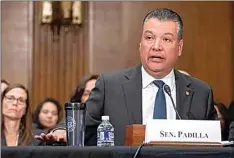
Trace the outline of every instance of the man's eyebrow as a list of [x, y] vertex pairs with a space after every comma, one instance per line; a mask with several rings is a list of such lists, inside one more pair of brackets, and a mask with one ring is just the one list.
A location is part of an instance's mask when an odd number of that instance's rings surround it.
[[163, 35], [169, 35], [174, 36], [174, 34], [172, 33], [166, 33]]
[[147, 31], [144, 31], [144, 33], [148, 33], [153, 34], [153, 32], [149, 30], [145, 30]]

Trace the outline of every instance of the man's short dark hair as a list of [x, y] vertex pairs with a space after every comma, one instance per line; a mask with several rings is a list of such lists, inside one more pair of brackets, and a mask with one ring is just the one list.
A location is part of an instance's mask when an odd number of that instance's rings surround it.
[[165, 8], [159, 8], [161, 9], [157, 9], [150, 12], [146, 15], [143, 21], [143, 24], [145, 24], [149, 19], [154, 18], [155, 18], [161, 21], [166, 21], [171, 20], [177, 23], [178, 27], [178, 32], [177, 30], [178, 38], [180, 41], [183, 37], [183, 22], [181, 17], [175, 12], [169, 9]]

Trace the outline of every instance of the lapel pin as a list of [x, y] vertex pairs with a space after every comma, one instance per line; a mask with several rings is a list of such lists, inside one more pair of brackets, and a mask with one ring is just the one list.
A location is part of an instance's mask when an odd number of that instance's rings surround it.
[[190, 92], [189, 94], [189, 91], [186, 91], [186, 95], [189, 96]]

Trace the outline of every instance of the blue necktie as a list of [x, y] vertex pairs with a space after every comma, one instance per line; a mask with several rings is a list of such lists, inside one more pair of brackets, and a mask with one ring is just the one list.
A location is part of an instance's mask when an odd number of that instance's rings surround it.
[[166, 111], [166, 101], [164, 92], [163, 87], [165, 83], [161, 80], [156, 80], [152, 82], [158, 87], [158, 91], [156, 97], [154, 107], [153, 119], [165, 119], [167, 118]]

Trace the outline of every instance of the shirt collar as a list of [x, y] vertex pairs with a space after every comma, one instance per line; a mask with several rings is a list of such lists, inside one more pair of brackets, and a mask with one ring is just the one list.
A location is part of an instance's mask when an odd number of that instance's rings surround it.
[[[149, 85], [153, 84], [152, 82], [156, 80], [158, 80], [148, 74], [145, 70], [143, 66], [141, 67], [142, 73], [142, 88], [144, 89], [148, 87]], [[174, 69], [172, 69], [170, 73], [166, 76], [161, 79], [159, 80], [161, 80], [170, 87], [171, 91], [174, 89], [175, 83], [175, 78]]]

